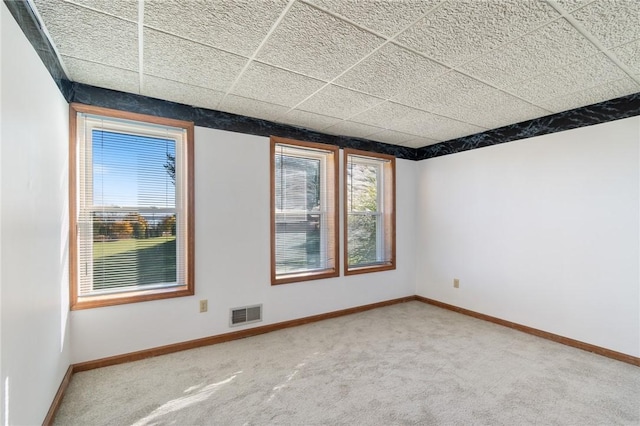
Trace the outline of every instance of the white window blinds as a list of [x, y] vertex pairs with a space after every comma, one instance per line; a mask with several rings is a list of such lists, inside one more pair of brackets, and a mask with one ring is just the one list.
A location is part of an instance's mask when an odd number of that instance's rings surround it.
[[184, 285], [186, 279], [187, 251], [187, 222], [186, 199], [187, 193], [185, 173], [186, 146], [184, 129], [79, 113], [77, 120], [78, 126], [77, 185], [78, 297], [178, 286]]
[[275, 143], [272, 138], [272, 266], [272, 278], [278, 283], [288, 279], [298, 280], [302, 277], [317, 278], [326, 274], [336, 275], [337, 271], [337, 228], [336, 177], [337, 147], [329, 147], [325, 149], [316, 144], [312, 146]]
[[395, 200], [394, 169], [395, 161], [393, 157], [345, 149], [345, 220], [346, 230], [345, 247], [346, 273], [352, 272], [367, 272], [375, 270], [395, 268]]

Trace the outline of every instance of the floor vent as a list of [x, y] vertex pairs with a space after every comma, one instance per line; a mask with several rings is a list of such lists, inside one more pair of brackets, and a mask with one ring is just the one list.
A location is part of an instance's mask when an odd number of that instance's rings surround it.
[[230, 326], [234, 326], [251, 323], [262, 321], [262, 305], [252, 305], [254, 306], [249, 306], [237, 308], [232, 308], [230, 312]]

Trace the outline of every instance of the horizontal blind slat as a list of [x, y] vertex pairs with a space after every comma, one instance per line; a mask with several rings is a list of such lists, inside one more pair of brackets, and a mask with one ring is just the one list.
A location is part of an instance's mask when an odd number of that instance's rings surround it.
[[[178, 204], [180, 198], [174, 178], [181, 179], [180, 152], [182, 141], [171, 138], [144, 136], [144, 124], [131, 125], [132, 133], [109, 131], [109, 119], [104, 119], [99, 125], [85, 131], [84, 143], [79, 144], [79, 164], [78, 263], [78, 290], [80, 296], [180, 285], [186, 275], [186, 256], [177, 254], [180, 249], [185, 250], [186, 226], [187, 219]], [[172, 162], [177, 175], [172, 175], [169, 168]], [[120, 129], [124, 127], [120, 119], [118, 125]]]
[[335, 171], [333, 167], [333, 152], [319, 149], [312, 149], [296, 146], [276, 144], [274, 163], [275, 205], [275, 262], [276, 274], [281, 276], [298, 273], [319, 271], [334, 268], [336, 261], [333, 249], [335, 245], [333, 238], [335, 226], [334, 214], [336, 207], [333, 202], [334, 196]]

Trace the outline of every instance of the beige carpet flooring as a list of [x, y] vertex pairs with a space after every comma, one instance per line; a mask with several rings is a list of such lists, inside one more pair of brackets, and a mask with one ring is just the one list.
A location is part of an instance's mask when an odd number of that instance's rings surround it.
[[418, 302], [409, 302], [240, 340], [75, 374], [54, 423], [60, 425], [389, 425], [409, 424], [432, 425], [640, 425], [640, 368]]

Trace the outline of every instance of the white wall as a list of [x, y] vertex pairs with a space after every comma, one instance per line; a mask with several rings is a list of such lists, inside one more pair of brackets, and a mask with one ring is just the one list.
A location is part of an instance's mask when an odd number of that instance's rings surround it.
[[[418, 163], [418, 191], [417, 294], [447, 303], [635, 356], [640, 356], [639, 193], [640, 117], [621, 120], [426, 160]], [[453, 278], [460, 278], [460, 289], [453, 289]]]
[[[405, 160], [397, 160], [397, 270], [275, 286], [270, 286], [269, 175], [269, 138], [197, 127], [195, 132], [196, 252], [196, 296], [72, 312], [73, 363], [75, 363], [228, 332], [243, 328], [228, 326], [229, 308], [263, 303], [264, 321], [250, 326], [259, 326], [411, 295], [415, 294], [414, 264], [415, 174], [417, 163]], [[209, 313], [198, 313], [199, 299], [209, 299]]]
[[1, 32], [1, 151], [1, 267], [1, 407], [3, 424], [41, 424], [71, 360], [67, 328], [68, 322], [68, 179], [67, 174], [68, 106], [44, 66], [16, 23], [3, 2], [0, 6]]

